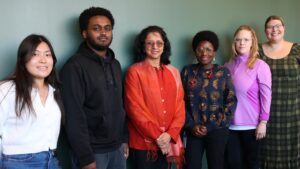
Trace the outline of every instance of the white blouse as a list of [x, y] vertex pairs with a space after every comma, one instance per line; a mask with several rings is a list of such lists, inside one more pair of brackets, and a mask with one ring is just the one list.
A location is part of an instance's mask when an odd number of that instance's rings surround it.
[[2, 148], [3, 154], [9, 155], [16, 154], [20, 154], [35, 153], [43, 151], [47, 151], [50, 149], [56, 149], [57, 145], [57, 142], [60, 130], [61, 116], [61, 112], [57, 103], [54, 98], [54, 93], [55, 89], [49, 85], [48, 95], [44, 106], [42, 103], [40, 97], [38, 93], [37, 89], [33, 88], [31, 94], [32, 102], [35, 113], [31, 113], [30, 115], [26, 112], [29, 109], [24, 109], [23, 115], [21, 117], [17, 117], [15, 111], [15, 85], [13, 81], [9, 81], [4, 83], [0, 84], [0, 135], [2, 139]]

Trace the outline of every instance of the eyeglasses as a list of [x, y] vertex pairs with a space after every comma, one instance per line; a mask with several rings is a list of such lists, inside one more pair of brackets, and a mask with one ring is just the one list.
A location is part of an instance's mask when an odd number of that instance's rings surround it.
[[197, 48], [196, 51], [197, 54], [200, 54], [205, 52], [210, 54], [214, 52], [214, 49], [208, 48]]
[[43, 56], [48, 57], [52, 57], [52, 53], [49, 51], [44, 52], [34, 51], [32, 54], [32, 56], [39, 57]]
[[276, 28], [277, 29], [281, 28], [283, 25], [279, 24], [275, 25], [272, 25], [274, 26], [270, 25], [266, 26], [266, 29], [272, 30]]
[[160, 48], [164, 46], [164, 42], [160, 41], [155, 41], [157, 42], [153, 41], [146, 41], [145, 44], [146, 47], [154, 47], [155, 44], [158, 48]]
[[103, 27], [99, 25], [94, 25], [96, 26], [91, 26], [93, 27], [89, 28], [96, 32], [102, 32], [100, 31], [108, 32], [112, 31], [112, 26], [110, 25], [103, 26]]
[[247, 43], [249, 42], [253, 39], [243, 38], [237, 38], [233, 40], [235, 41], [233, 42], [238, 43], [244, 42]]

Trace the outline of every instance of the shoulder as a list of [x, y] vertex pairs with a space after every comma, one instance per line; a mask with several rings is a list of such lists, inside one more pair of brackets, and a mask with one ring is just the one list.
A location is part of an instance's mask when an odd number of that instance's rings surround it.
[[63, 66], [62, 69], [62, 70], [66, 69], [70, 69], [78, 67], [80, 67], [81, 64], [85, 62], [83, 61], [86, 60], [86, 59], [87, 58], [82, 55], [77, 53], [77, 54], [72, 55], [66, 62]]
[[257, 66], [259, 68], [269, 68], [269, 65], [263, 60], [259, 58], [258, 57], [254, 66], [256, 67]]
[[0, 84], [0, 104], [5, 97], [6, 99], [6, 96], [11, 97], [15, 96], [15, 91], [16, 93], [15, 87], [15, 83], [11, 80], [7, 81], [1, 81]]
[[190, 71], [196, 68], [197, 66], [197, 64], [187, 64], [189, 65], [184, 66], [182, 70], [182, 72], [185, 72]]
[[216, 68], [216, 71], [221, 71], [230, 73], [229, 72], [229, 70], [226, 66], [217, 64], [213, 66]]
[[299, 56], [300, 54], [300, 43], [295, 43], [294, 42], [293, 47]]
[[141, 62], [137, 62], [139, 63], [135, 63], [130, 66], [127, 71], [128, 72], [133, 72], [143, 69], [145, 65]]
[[258, 57], [254, 65], [253, 70], [257, 72], [257, 73], [270, 72], [270, 68], [268, 64], [263, 60], [259, 58]]
[[15, 83], [11, 80], [7, 80], [9, 81], [0, 81], [0, 92], [5, 91], [15, 91]]
[[173, 72], [179, 73], [177, 72], [179, 72], [177, 68], [174, 66], [170, 64], [164, 66], [166, 67], [166, 68]]

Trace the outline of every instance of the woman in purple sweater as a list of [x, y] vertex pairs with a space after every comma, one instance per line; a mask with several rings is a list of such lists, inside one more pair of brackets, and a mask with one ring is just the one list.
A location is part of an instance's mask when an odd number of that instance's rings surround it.
[[234, 55], [231, 60], [224, 65], [230, 70], [232, 76], [232, 80], [235, 87], [236, 95], [238, 100], [237, 107], [229, 128], [230, 132], [227, 149], [227, 156], [228, 168], [233, 169], [242, 169], [244, 165], [248, 169], [259, 169], [259, 162], [258, 157], [260, 140], [264, 138], [266, 134], [266, 125], [269, 117], [271, 98], [271, 72], [269, 67], [265, 62], [258, 58], [258, 47], [257, 38], [254, 30], [250, 27], [246, 25], [241, 25], [236, 31], [234, 35], [234, 40], [232, 44], [232, 47]]

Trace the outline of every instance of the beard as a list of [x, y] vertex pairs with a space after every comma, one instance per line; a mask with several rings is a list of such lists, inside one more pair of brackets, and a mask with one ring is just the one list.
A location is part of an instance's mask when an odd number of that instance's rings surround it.
[[97, 39], [95, 40], [90, 37], [86, 37], [88, 38], [86, 40], [89, 45], [94, 49], [98, 51], [104, 51], [108, 49], [112, 41], [112, 37], [110, 40], [105, 46], [105, 44], [101, 45], [103, 44], [98, 44], [96, 41], [102, 37], [97, 37]]

